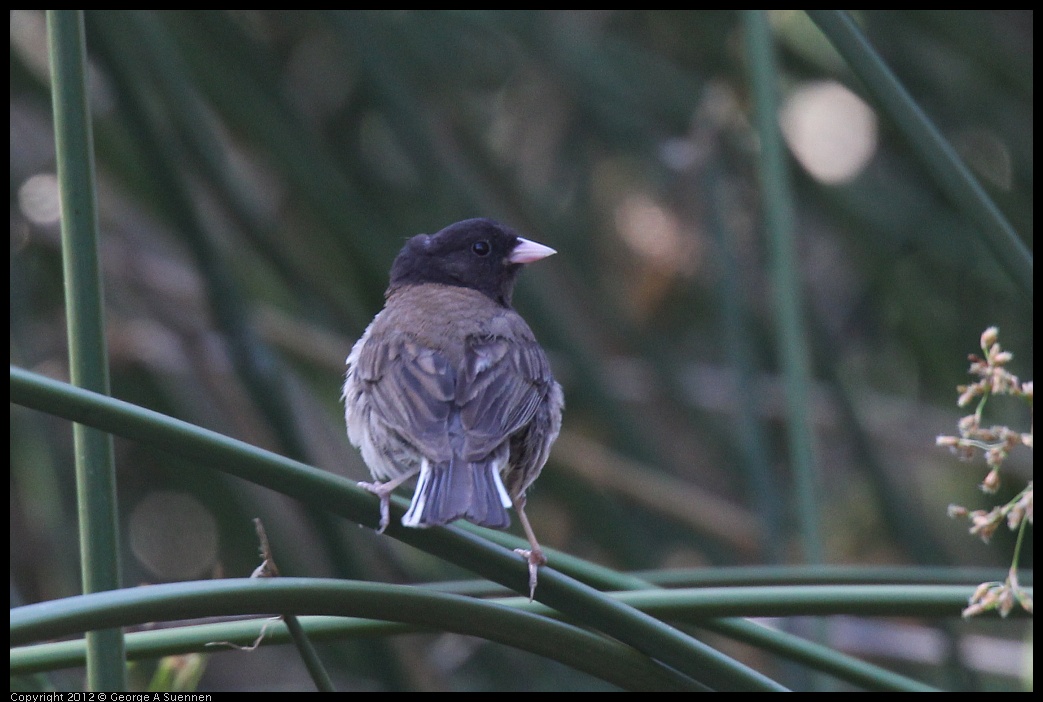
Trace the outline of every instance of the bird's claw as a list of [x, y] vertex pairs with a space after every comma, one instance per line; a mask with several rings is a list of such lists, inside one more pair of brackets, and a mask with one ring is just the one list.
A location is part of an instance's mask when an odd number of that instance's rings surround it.
[[522, 549], [515, 549], [515, 552], [524, 557], [528, 561], [529, 577], [530, 602], [534, 600], [534, 595], [537, 583], [538, 567], [547, 563], [547, 559], [541, 550], [537, 548], [532, 550]]
[[380, 515], [379, 526], [377, 530], [377, 534], [383, 534], [390, 522], [390, 491], [386, 490], [385, 485], [380, 483], [359, 482], [358, 486], [379, 497], [380, 501], [379, 511]]

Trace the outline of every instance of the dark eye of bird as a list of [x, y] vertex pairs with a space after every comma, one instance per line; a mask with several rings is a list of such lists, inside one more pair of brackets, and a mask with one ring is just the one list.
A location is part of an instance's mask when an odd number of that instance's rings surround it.
[[489, 242], [484, 240], [481, 240], [473, 243], [471, 248], [472, 252], [481, 257], [487, 256], [491, 251], [491, 246]]

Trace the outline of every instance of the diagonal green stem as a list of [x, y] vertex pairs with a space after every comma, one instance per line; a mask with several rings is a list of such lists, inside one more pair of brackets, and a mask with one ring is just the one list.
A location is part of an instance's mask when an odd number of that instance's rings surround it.
[[910, 147], [923, 163], [956, 208], [981, 228], [987, 246], [1017, 285], [1026, 293], [1030, 302], [1033, 288], [1032, 255], [1024, 243], [948, 142], [939, 132], [873, 48], [849, 14], [840, 10], [807, 10], [809, 15], [861, 80], [869, 93], [906, 139]]
[[[11, 401], [93, 426], [196, 460], [201, 464], [254, 482], [366, 525], [376, 526], [378, 511], [374, 496], [343, 478], [213, 432], [116, 399], [79, 389], [11, 366]], [[536, 599], [635, 648], [699, 682], [714, 689], [782, 690], [779, 684], [696, 639], [547, 566], [540, 569]], [[418, 530], [399, 526], [397, 518], [404, 514], [404, 499], [392, 500], [393, 521], [385, 534], [433, 554], [520, 592], [528, 593], [528, 570], [526, 562], [514, 553], [460, 528], [452, 526]]]

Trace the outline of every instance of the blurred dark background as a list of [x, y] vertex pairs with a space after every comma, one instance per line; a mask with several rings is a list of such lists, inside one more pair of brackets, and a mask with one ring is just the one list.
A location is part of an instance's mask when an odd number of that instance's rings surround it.
[[[87, 11], [111, 385], [119, 397], [356, 479], [368, 474], [345, 435], [339, 397], [344, 358], [381, 303], [390, 262], [406, 238], [472, 216], [493, 216], [560, 253], [524, 272], [515, 302], [549, 353], [567, 397], [565, 429], [529, 499], [529, 515], [543, 544], [618, 569], [804, 563], [776, 335], [776, 310], [757, 174], [758, 147], [740, 14], [723, 11], [166, 11]], [[800, 11], [773, 11], [783, 132], [789, 149], [804, 312], [813, 378], [807, 419], [813, 432], [824, 559], [831, 564], [1010, 565], [1010, 533], [985, 546], [946, 516], [946, 505], [992, 506], [976, 488], [986, 470], [934, 447], [935, 435], [956, 433], [956, 392], [983, 329], [994, 324], [1019, 376], [1032, 378], [1032, 303], [982, 246], [980, 232], [950, 204], [810, 20]], [[436, 559], [263, 490], [138, 444], [116, 439], [125, 585], [248, 574], [258, 563], [251, 517], [262, 516], [283, 574], [411, 582], [467, 576]], [[1030, 248], [1033, 216], [1032, 11], [867, 11], [856, 16], [873, 44], [968, 165]], [[14, 9], [11, 18], [11, 362], [54, 377], [68, 378], [44, 12]], [[79, 593], [71, 430], [68, 422], [11, 407], [11, 603], [50, 599]], [[429, 635], [342, 645], [336, 649], [338, 682], [348, 689], [599, 689], [599, 683], [545, 661], [462, 637]], [[308, 683], [292, 651], [212, 655], [200, 689], [299, 687]], [[1032, 416], [1011, 400], [989, 405], [995, 421], [1029, 432]], [[1028, 451], [1007, 461], [1005, 492], [1014, 493], [1032, 476]], [[989, 631], [1015, 640], [1025, 629]]]

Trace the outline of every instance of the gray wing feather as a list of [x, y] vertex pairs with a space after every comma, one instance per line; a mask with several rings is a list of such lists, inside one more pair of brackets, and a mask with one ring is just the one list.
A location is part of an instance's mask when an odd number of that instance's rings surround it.
[[544, 355], [533, 339], [514, 340], [510, 344], [502, 338], [471, 338], [466, 349], [465, 371], [456, 389], [456, 401], [460, 407], [461, 422], [468, 435], [467, 449], [470, 456], [488, 453], [531, 421], [547, 394], [547, 387], [552, 381], [549, 366]]
[[367, 343], [359, 356], [357, 373], [366, 386], [369, 400], [384, 422], [417, 448], [423, 455], [433, 462], [448, 460], [453, 456], [447, 429], [453, 407], [456, 373], [446, 358], [438, 352], [421, 346], [397, 334], [388, 337], [379, 343]]

